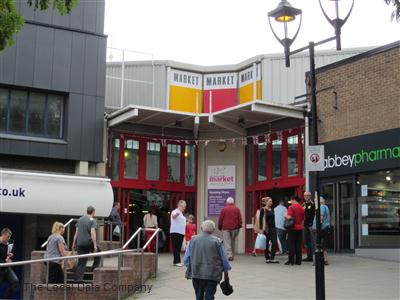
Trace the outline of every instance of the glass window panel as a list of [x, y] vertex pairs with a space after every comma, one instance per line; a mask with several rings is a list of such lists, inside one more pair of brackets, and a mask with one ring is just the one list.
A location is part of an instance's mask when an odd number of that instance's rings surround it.
[[146, 179], [149, 180], [159, 180], [160, 178], [160, 147], [159, 143], [147, 142], [146, 164]]
[[63, 96], [59, 95], [48, 95], [47, 112], [47, 134], [49, 137], [56, 138], [61, 138], [62, 136], [61, 132], [62, 126], [61, 127], [62, 122], [63, 106]]
[[253, 174], [254, 156], [254, 146], [251, 144], [247, 146], [247, 184], [253, 184]]
[[8, 107], [9, 90], [7, 89], [0, 88], [0, 132], [6, 132], [7, 130]]
[[167, 151], [167, 180], [171, 182], [179, 182], [180, 180], [180, 165], [181, 153], [181, 149], [180, 145], [170, 144], [168, 144]]
[[33, 135], [44, 135], [44, 114], [46, 102], [45, 94], [35, 93], [30, 93], [29, 98], [29, 102], [28, 125], [28, 134]]
[[298, 175], [298, 136], [297, 135], [288, 137], [287, 141], [288, 145], [288, 174], [289, 176]]
[[276, 140], [272, 141], [272, 175], [274, 178], [282, 176], [281, 175], [281, 159], [282, 145], [282, 141], [280, 140]]
[[194, 145], [186, 145], [185, 148], [185, 184], [189, 186], [194, 186], [196, 177], [195, 174], [195, 167], [196, 159], [195, 155], [196, 153], [196, 149]]
[[124, 157], [124, 177], [130, 179], [138, 179], [139, 159], [139, 141], [130, 139], [125, 140]]
[[10, 117], [9, 130], [13, 133], [26, 133], [26, 120], [27, 98], [27, 92], [25, 91], [11, 90], [10, 109]]
[[266, 168], [267, 162], [267, 144], [265, 143], [262, 143], [258, 144], [258, 181], [263, 181], [267, 179], [267, 172]]
[[112, 141], [112, 150], [111, 157], [112, 155], [111, 168], [111, 179], [114, 180], [119, 180], [119, 171], [120, 165], [119, 167], [120, 161], [120, 139], [118, 138], [114, 138]]

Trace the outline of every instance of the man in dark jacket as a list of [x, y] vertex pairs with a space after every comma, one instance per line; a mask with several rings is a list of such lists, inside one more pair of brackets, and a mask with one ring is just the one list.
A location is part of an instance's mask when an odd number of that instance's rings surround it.
[[216, 288], [222, 277], [222, 272], [224, 275], [225, 281], [229, 280], [228, 273], [231, 267], [226, 257], [222, 241], [211, 234], [215, 231], [215, 224], [212, 220], [207, 220], [202, 223], [201, 227], [202, 233], [198, 235], [193, 236], [186, 251], [184, 259], [184, 263], [187, 268], [186, 273], [186, 279], [192, 279], [192, 281], [196, 296], [196, 300], [213, 300], [216, 292]]
[[[6, 281], [8, 285], [4, 294], [0, 295], [1, 299], [9, 299], [17, 289], [19, 284], [18, 278], [14, 272], [11, 267], [4, 267], [0, 269], [0, 284]], [[8, 263], [12, 262], [13, 255], [9, 246], [11, 244], [9, 243], [12, 233], [9, 228], [5, 228], [1, 230], [0, 243], [0, 263]]]
[[304, 194], [304, 198], [303, 203], [302, 205], [305, 211], [305, 219], [304, 223], [303, 236], [304, 246], [306, 247], [307, 251], [307, 257], [302, 260], [305, 261], [313, 261], [312, 244], [312, 227], [315, 214], [315, 205], [311, 198], [311, 194], [310, 192], [305, 192]]
[[114, 202], [113, 207], [110, 214], [109, 219], [110, 220], [112, 224], [111, 229], [112, 227], [112, 237], [113, 241], [119, 241], [120, 239], [121, 233], [121, 229], [122, 223], [120, 213], [120, 203], [118, 202]]
[[240, 210], [234, 203], [234, 199], [231, 197], [229, 197], [226, 202], [227, 204], [222, 210], [218, 222], [218, 226], [219, 230], [222, 230], [224, 244], [226, 248], [226, 252], [229, 260], [232, 261], [234, 258], [234, 252], [236, 239], [239, 233], [239, 231], [242, 226], [242, 218]]

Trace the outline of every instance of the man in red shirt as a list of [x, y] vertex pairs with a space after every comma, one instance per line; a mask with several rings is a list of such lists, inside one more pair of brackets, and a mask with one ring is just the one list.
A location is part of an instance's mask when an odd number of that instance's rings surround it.
[[226, 202], [227, 204], [222, 210], [218, 222], [218, 226], [219, 230], [222, 230], [223, 236], [223, 242], [225, 246], [226, 253], [228, 257], [228, 260], [233, 261], [234, 257], [234, 252], [236, 239], [238, 235], [239, 231], [242, 226], [242, 218], [240, 209], [234, 204], [234, 199], [231, 197], [229, 197]]
[[299, 203], [299, 197], [295, 196], [291, 198], [291, 204], [288, 209], [286, 218], [295, 218], [295, 222], [293, 227], [288, 230], [288, 234], [289, 254], [288, 261], [284, 264], [289, 265], [301, 265], [302, 257], [302, 234], [304, 226], [305, 212], [303, 207]]

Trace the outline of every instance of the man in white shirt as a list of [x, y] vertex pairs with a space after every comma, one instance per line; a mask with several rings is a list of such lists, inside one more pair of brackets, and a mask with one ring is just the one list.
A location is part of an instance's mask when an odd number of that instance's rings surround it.
[[171, 216], [170, 235], [172, 243], [173, 255], [174, 256], [173, 263], [174, 266], [182, 267], [181, 258], [180, 254], [185, 233], [186, 225], [186, 219], [183, 214], [186, 208], [186, 202], [183, 200], [179, 200], [178, 204], [176, 209], [171, 212]]
[[278, 238], [280, 242], [281, 246], [281, 253], [283, 254], [287, 253], [287, 233], [285, 228], [284, 227], [284, 223], [285, 217], [287, 213], [287, 209], [284, 204], [284, 200], [282, 198], [279, 202], [279, 205], [274, 208], [275, 220], [275, 225], [277, 232]]

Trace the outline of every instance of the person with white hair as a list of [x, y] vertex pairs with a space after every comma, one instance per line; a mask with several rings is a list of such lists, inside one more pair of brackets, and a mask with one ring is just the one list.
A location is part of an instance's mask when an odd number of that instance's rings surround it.
[[176, 209], [171, 212], [170, 227], [170, 235], [172, 244], [173, 256], [173, 265], [178, 267], [182, 267], [181, 258], [180, 253], [185, 234], [186, 228], [186, 218], [183, 214], [186, 208], [186, 202], [183, 200], [179, 200]]
[[232, 197], [228, 197], [226, 201], [226, 205], [221, 211], [218, 222], [218, 228], [222, 231], [224, 244], [226, 248], [226, 252], [228, 257], [228, 260], [233, 261], [234, 259], [234, 252], [236, 239], [239, 233], [239, 231], [242, 226], [242, 218], [240, 209], [234, 204], [234, 200]]
[[226, 256], [223, 243], [219, 238], [213, 235], [215, 228], [215, 223], [211, 220], [206, 220], [202, 222], [201, 227], [202, 233], [198, 235], [193, 236], [186, 250], [184, 258], [184, 263], [187, 268], [185, 277], [192, 280], [192, 283], [195, 291], [196, 299], [202, 299], [213, 300], [216, 292], [217, 285], [221, 281], [223, 272], [225, 281], [229, 281], [229, 277], [228, 272], [231, 268]]

